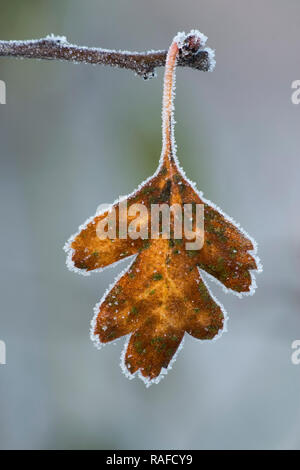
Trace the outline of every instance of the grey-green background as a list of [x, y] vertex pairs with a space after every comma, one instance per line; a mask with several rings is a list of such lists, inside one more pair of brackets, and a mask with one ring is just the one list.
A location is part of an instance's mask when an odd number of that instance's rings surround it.
[[122, 266], [86, 278], [67, 271], [62, 246], [66, 240], [100, 203], [111, 202], [120, 194], [127, 194], [155, 170], [161, 147], [161, 121], [162, 68], [158, 73], [158, 78], [145, 82], [128, 71], [95, 66], [43, 61], [0, 59], [0, 78], [7, 84], [7, 105], [0, 105], [0, 202], [1, 206], [0, 337], [7, 344], [7, 366], [0, 366], [0, 448], [14, 448], [209, 449], [269, 448], [274, 449], [300, 448], [300, 367], [291, 363], [291, 342], [300, 338], [300, 184], [299, 131], [300, 107], [291, 103], [291, 82], [300, 78], [300, 3], [296, 0], [185, 0], [119, 1], [85, 0], [26, 1], [0, 0], [0, 39], [38, 38], [50, 33], [66, 35], [71, 42], [83, 45], [140, 50], [166, 48], [177, 31], [198, 28], [209, 37], [208, 44], [216, 50], [217, 67], [212, 74], [178, 69], [176, 107], [178, 156], [188, 176], [194, 180], [207, 197], [238, 221], [257, 241], [265, 272], [258, 276], [258, 289], [255, 296], [242, 299], [226, 294], [216, 284], [211, 287], [229, 313], [229, 330], [217, 343], [202, 343], [188, 337], [172, 370], [162, 382], [147, 389], [139, 379], [128, 381], [121, 372], [119, 361], [123, 340], [98, 352], [89, 339], [89, 324], [94, 306]]

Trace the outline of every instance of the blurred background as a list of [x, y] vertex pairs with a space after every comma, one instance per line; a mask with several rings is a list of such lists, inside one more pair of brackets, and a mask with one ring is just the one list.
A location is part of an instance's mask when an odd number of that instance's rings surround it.
[[207, 198], [213, 201], [236, 220], [257, 240], [265, 271], [257, 277], [258, 288], [254, 296], [242, 299], [226, 294], [214, 283], [211, 289], [229, 313], [228, 331], [218, 342], [199, 342], [188, 336], [172, 370], [159, 384], [146, 389], [142, 381], [126, 379], [118, 366], [123, 340], [98, 352], [89, 339], [89, 327], [93, 306], [125, 264], [85, 278], [67, 270], [62, 245], [100, 204], [112, 202], [118, 195], [130, 192], [156, 169], [161, 147], [161, 109], [163, 69], [159, 69], [157, 78], [146, 82], [129, 71], [81, 64], [0, 58], [0, 77], [7, 85], [7, 105], [0, 105], [0, 204], [1, 208], [0, 339], [7, 343], [7, 365], [0, 367], [0, 449], [300, 449], [300, 367], [291, 363], [291, 343], [300, 337], [300, 184], [299, 131], [300, 107], [291, 103], [291, 82], [300, 79], [299, 1], [194, 0], [110, 1], [94, 0], [12, 1], [1, 0], [0, 39], [27, 39], [43, 37], [47, 34], [66, 35], [70, 42], [82, 45], [131, 50], [166, 49], [177, 32], [197, 28], [208, 36], [208, 45], [216, 50], [217, 67], [213, 73], [197, 72], [186, 68], [178, 70], [176, 108], [178, 156], [188, 176], [194, 180]]

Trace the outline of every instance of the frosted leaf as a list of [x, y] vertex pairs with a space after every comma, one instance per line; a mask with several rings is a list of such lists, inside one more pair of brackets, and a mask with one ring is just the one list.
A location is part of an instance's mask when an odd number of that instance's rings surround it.
[[[175, 67], [179, 52], [186, 48], [198, 49], [199, 43], [204, 47], [207, 37], [195, 30], [188, 34], [178, 33], [169, 49], [165, 71], [162, 116], [162, 151], [157, 171], [128, 196], [121, 196], [110, 206], [96, 212], [95, 216], [88, 219], [66, 245], [68, 267], [85, 275], [129, 258], [131, 262], [104, 294], [100, 302], [96, 304], [91, 325], [91, 338], [98, 348], [109, 342], [114, 342], [122, 337], [128, 336], [121, 358], [121, 367], [127, 378], [140, 377], [147, 386], [158, 382], [172, 366], [187, 334], [201, 340], [218, 339], [227, 328], [227, 314], [208, 287], [205, 277], [213, 279], [222, 285], [225, 291], [234, 293], [239, 296], [252, 294], [256, 286], [254, 273], [261, 271], [262, 267], [256, 254], [257, 246], [255, 241], [236, 223], [215, 205], [204, 198], [193, 183], [186, 176], [177, 159], [174, 132]], [[175, 200], [182, 208], [186, 204], [204, 204], [204, 223], [205, 241], [203, 247], [192, 252], [186, 249], [183, 240], [173, 238], [169, 240], [161, 238], [148, 240], [117, 237], [113, 240], [98, 238], [96, 225], [114, 210], [120, 216], [120, 203], [128, 205], [135, 203], [143, 204], [143, 209], [150, 210], [153, 203], [165, 203], [171, 206]], [[214, 52], [206, 47], [211, 69], [214, 65]]]

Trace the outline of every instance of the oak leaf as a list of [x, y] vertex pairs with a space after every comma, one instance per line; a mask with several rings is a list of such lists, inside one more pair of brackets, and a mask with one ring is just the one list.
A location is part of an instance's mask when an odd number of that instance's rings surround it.
[[[133, 377], [137, 372], [147, 385], [158, 381], [163, 373], [170, 367], [186, 333], [200, 340], [210, 340], [219, 336], [224, 329], [226, 317], [224, 309], [212, 295], [202, 277], [200, 271], [204, 271], [221, 283], [225, 288], [239, 295], [252, 293], [255, 287], [253, 271], [260, 269], [259, 261], [255, 256], [256, 247], [254, 241], [238, 226], [220, 210], [202, 196], [184, 174], [177, 161], [175, 141], [173, 135], [173, 105], [176, 58], [188, 48], [197, 46], [196, 51], [204, 47], [206, 38], [198, 32], [193, 31], [188, 35], [180, 34], [175, 37], [169, 50], [165, 71], [163, 109], [163, 148], [159, 166], [155, 174], [130, 195], [122, 199], [129, 209], [133, 204], [142, 204], [150, 215], [152, 204], [179, 204], [182, 208], [188, 203], [193, 208], [200, 204], [204, 204], [204, 243], [200, 250], [187, 250], [186, 245], [189, 240], [184, 236], [180, 239], [174, 237], [174, 218], [171, 219], [171, 236], [168, 240], [161, 236], [157, 239], [120, 238], [120, 224], [125, 221], [127, 231], [135, 216], [127, 212], [121, 214], [119, 200], [108, 210], [103, 211], [87, 221], [77, 234], [70, 239], [66, 247], [69, 268], [86, 274], [94, 270], [99, 270], [133, 255], [134, 259], [130, 265], [96, 307], [91, 329], [91, 336], [97, 347], [127, 335], [131, 335], [122, 355], [122, 367], [128, 377]], [[116, 217], [117, 226], [115, 239], [100, 239], [96, 228], [113, 213]], [[151, 217], [140, 220], [140, 228], [144, 225], [150, 234]]]

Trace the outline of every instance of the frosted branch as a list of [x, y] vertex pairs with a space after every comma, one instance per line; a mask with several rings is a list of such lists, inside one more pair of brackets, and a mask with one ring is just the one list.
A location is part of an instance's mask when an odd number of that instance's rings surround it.
[[[15, 41], [0, 41], [0, 57], [10, 57], [67, 61], [75, 63], [83, 63], [107, 65], [132, 70], [138, 75], [146, 79], [155, 76], [155, 68], [164, 66], [166, 61], [167, 50], [158, 51], [136, 52], [108, 50], [107, 49], [87, 47], [70, 44], [65, 37], [58, 37], [51, 35], [44, 38], [35, 40]], [[188, 51], [183, 49], [179, 54], [177, 66], [188, 67], [198, 70], [205, 71], [211, 71], [214, 66], [214, 51], [207, 47], [200, 46], [197, 48], [189, 47]]]

